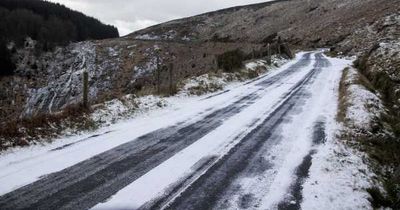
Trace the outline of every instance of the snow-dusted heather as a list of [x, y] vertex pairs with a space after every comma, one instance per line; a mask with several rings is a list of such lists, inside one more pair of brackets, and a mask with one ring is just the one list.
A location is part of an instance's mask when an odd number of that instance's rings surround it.
[[191, 41], [191, 39], [187, 36], [185, 36], [180, 40], [185, 41]]
[[271, 63], [269, 66], [265, 59], [259, 59], [246, 63], [244, 68], [240, 71], [235, 73], [228, 73], [224, 72], [212, 73], [204, 74], [196, 77], [192, 77], [182, 82], [180, 90], [178, 94], [180, 96], [197, 95], [201, 95], [206, 93], [215, 92], [223, 89], [230, 85], [233, 85], [245, 79], [249, 79], [248, 77], [244, 76], [249, 74], [254, 75], [259, 75], [272, 70], [276, 69], [281, 66], [288, 62], [288, 60], [279, 56], [274, 55], [271, 59]]
[[214, 74], [205, 74], [197, 77], [193, 77], [188, 79], [184, 81], [183, 82], [182, 88], [180, 88], [178, 95], [183, 96], [196, 95], [200, 95], [209, 92], [215, 92], [221, 90], [226, 86], [227, 86], [228, 82], [234, 80], [230, 77], [231, 75], [226, 73], [222, 73], [218, 75]]
[[352, 124], [353, 128], [367, 130], [369, 129], [374, 120], [376, 120], [384, 109], [381, 99], [374, 93], [369, 90], [365, 87], [359, 82], [360, 76], [357, 71], [353, 68], [349, 68], [347, 77], [345, 83], [347, 83], [347, 89], [348, 105], [346, 113], [347, 122]]
[[254, 61], [249, 62], [245, 64], [245, 68], [248, 70], [252, 70], [254, 71], [258, 69], [258, 68], [262, 68], [267, 69], [281, 66], [288, 61], [280, 56], [274, 55], [272, 56], [271, 57], [271, 66], [270, 64], [269, 66], [267, 61], [263, 59], [259, 59]]
[[134, 66], [132, 78], [131, 83], [135, 82], [137, 78], [143, 77], [143, 76], [152, 74], [154, 72], [157, 70], [157, 62], [162, 63], [162, 58], [160, 57], [154, 56], [156, 55], [156, 51], [160, 49], [161, 48], [157, 45], [153, 45], [155, 46], [150, 47], [145, 50], [144, 55], [145, 56], [149, 58], [149, 60], [143, 64], [142, 64], [138, 66]]
[[[94, 110], [90, 117], [93, 121], [102, 126], [107, 126], [115, 123], [119, 121], [134, 117], [152, 110], [159, 109], [169, 105], [169, 102], [175, 98], [185, 97], [195, 95], [202, 95], [215, 92], [220, 91], [235, 85], [239, 85], [239, 78], [232, 73], [221, 73], [217, 74], [206, 74], [183, 81], [179, 93], [175, 96], [166, 98], [150, 95], [149, 96], [137, 97], [131, 94], [93, 106]], [[261, 68], [261, 72], [271, 71], [288, 62], [288, 60], [277, 56], [273, 56], [271, 65], [268, 65], [266, 61], [262, 59], [250, 62], [245, 65], [245, 71], [254, 71]], [[155, 60], [151, 60], [143, 67], [135, 67], [136, 74], [146, 74], [150, 71], [155, 68]]]
[[158, 40], [161, 38], [158, 36], [146, 34], [142, 34], [144, 35], [139, 35], [135, 37], [136, 39], [149, 40]]
[[121, 52], [120, 53], [121, 49], [119, 49], [116, 47], [109, 47], [107, 48], [108, 52], [108, 55], [111, 57], [115, 57], [119, 56]]
[[[55, 60], [50, 62], [48, 70], [48, 75], [50, 75], [49, 81], [47, 85], [41, 88], [35, 89], [30, 89], [27, 101], [25, 108], [24, 115], [31, 115], [35, 113], [35, 111], [46, 111], [51, 112], [60, 108], [64, 104], [68, 105], [72, 103], [76, 103], [81, 97], [81, 87], [80, 89], [82, 74], [84, 69], [88, 71], [91, 78], [94, 77], [97, 71], [94, 65], [95, 61], [96, 53], [94, 44], [90, 42], [81, 42], [83, 43], [72, 44], [69, 46], [71, 49], [71, 53], [65, 56], [61, 51], [62, 50], [57, 48]], [[66, 59], [63, 63], [67, 68], [56, 65], [56, 61]], [[97, 94], [97, 90], [95, 84], [91, 89], [91, 94]]]
[[123, 97], [106, 102], [99, 105], [94, 106], [95, 111], [91, 114], [90, 118], [95, 122], [100, 124], [104, 126], [107, 126], [116, 122], [119, 120], [125, 119], [132, 118], [140, 114], [142, 114], [152, 110], [158, 109], [167, 106], [167, 101], [164, 99], [156, 96], [150, 95], [148, 96], [138, 97], [130, 94]]
[[134, 71], [132, 79], [133, 78], [132, 82], [133, 82], [138, 78], [142, 77], [146, 75], [148, 75], [156, 71], [157, 69], [157, 58], [153, 56], [149, 58], [151, 59], [143, 65], [141, 66], [135, 66], [133, 71], [133, 73]]
[[[73, 43], [64, 48], [57, 48], [54, 53], [47, 54], [41, 58], [46, 65], [47, 73], [46, 81], [39, 88], [32, 88], [28, 90], [27, 103], [25, 104], [23, 116], [30, 116], [39, 113], [52, 113], [57, 112], [70, 105], [80, 103], [83, 94], [82, 81], [82, 72], [87, 71], [89, 75], [90, 86], [89, 93], [89, 99], [97, 99], [102, 92], [110, 91], [113, 87], [113, 77], [115, 77], [115, 69], [119, 68], [121, 60], [119, 57], [122, 49], [117, 46], [105, 48], [103, 53], [94, 42], [86, 41], [87, 42]], [[114, 59], [96, 59], [96, 57], [103, 56], [103, 54]]]
[[152, 33], [153, 34], [143, 34], [135, 36], [136, 39], [147, 40], [170, 40], [174, 39], [177, 35], [177, 32], [173, 30], [171, 30], [169, 31], [164, 33], [160, 35], [156, 35]]

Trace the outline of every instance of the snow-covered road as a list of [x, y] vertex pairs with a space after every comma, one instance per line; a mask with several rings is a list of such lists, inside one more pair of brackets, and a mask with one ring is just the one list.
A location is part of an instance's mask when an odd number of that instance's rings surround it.
[[192, 99], [182, 99], [177, 107], [156, 112], [143, 118], [135, 119], [109, 127], [92, 136], [77, 137], [61, 140], [49, 146], [18, 151], [0, 156], [0, 209], [164, 209], [277, 209], [300, 209], [307, 199], [307, 195], [303, 195], [302, 185], [308, 177], [313, 155], [319, 152], [319, 147], [333, 137], [336, 126], [335, 117], [337, 109], [337, 91], [342, 70], [348, 65], [350, 61], [326, 58], [321, 52], [298, 53], [295, 59], [277, 70], [252, 81], [214, 95]]

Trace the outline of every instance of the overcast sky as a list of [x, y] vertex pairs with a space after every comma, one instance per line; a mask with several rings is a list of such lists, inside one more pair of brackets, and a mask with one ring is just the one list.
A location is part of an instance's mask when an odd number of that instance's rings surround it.
[[268, 1], [269, 0], [48, 0], [66, 5], [68, 7], [81, 12], [98, 19], [105, 23], [116, 26], [119, 30], [121, 36], [152, 25], [170, 20], [199, 14], [210, 11], [239, 5], [243, 5]]

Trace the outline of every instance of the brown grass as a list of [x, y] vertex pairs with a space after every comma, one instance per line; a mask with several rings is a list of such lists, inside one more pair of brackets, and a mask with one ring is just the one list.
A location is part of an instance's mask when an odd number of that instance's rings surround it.
[[72, 105], [67, 107], [62, 112], [51, 114], [40, 114], [27, 118], [12, 120], [3, 124], [0, 128], [0, 151], [13, 146], [25, 146], [34, 141], [53, 138], [61, 134], [62, 131], [67, 128], [78, 131], [83, 130], [88, 130], [96, 128], [96, 124], [87, 117], [91, 110], [83, 107], [82, 105]]
[[348, 96], [348, 85], [350, 85], [346, 83], [346, 81], [348, 77], [349, 72], [349, 68], [348, 67], [343, 70], [343, 71], [339, 86], [339, 104], [337, 116], [337, 120], [340, 122], [345, 123], [346, 115], [347, 110], [349, 105]]

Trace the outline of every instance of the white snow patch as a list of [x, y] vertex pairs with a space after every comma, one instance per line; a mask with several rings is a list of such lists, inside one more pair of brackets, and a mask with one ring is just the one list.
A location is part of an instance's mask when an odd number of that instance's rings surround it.
[[215, 92], [223, 89], [229, 82], [229, 74], [225, 73], [220, 74], [222, 75], [209, 74], [205, 74], [197, 77], [193, 77], [183, 81], [183, 86], [180, 90], [178, 94], [178, 95], [183, 96], [188, 95], [186, 96], [193, 95], [200, 95], [209, 92]]
[[349, 104], [346, 115], [348, 119], [353, 125], [356, 128], [368, 130], [373, 120], [377, 118], [384, 109], [382, 102], [378, 96], [370, 91], [360, 84], [354, 82], [360, 78], [357, 72], [354, 68], [350, 68], [348, 76], [346, 83], [351, 84], [347, 87], [349, 92], [348, 95], [350, 104]]
[[167, 101], [159, 97], [151, 95], [138, 98], [131, 94], [123, 97], [119, 99], [115, 99], [96, 106], [95, 111], [91, 115], [91, 119], [100, 124], [107, 126], [116, 122], [119, 120], [124, 119], [132, 118], [136, 116], [147, 112], [153, 110], [162, 108], [167, 106]]
[[[369, 196], [366, 189], [372, 185], [375, 175], [369, 168], [365, 160], [365, 154], [351, 149], [342, 142], [340, 138], [342, 130], [349, 129], [335, 121], [332, 121], [329, 126], [330, 134], [327, 139], [327, 141], [312, 158], [312, 164], [309, 173], [309, 177], [303, 185], [303, 191], [304, 199], [301, 205], [302, 209], [318, 210], [321, 209], [331, 210], [344, 209], [372, 209], [370, 202], [368, 200]], [[351, 103], [348, 108], [347, 113], [350, 121], [355, 123], [353, 125], [359, 128], [365, 128], [376, 115], [376, 108], [368, 108], [368, 104], [372, 103], [381, 108], [381, 103], [378, 97], [367, 90], [361, 85], [353, 82], [357, 79], [356, 71], [350, 67], [347, 83], [350, 83], [349, 89], [349, 100]], [[338, 106], [336, 98], [339, 98], [337, 87], [335, 87], [335, 94], [333, 103], [335, 114]], [[337, 63], [333, 62], [334, 67]], [[330, 59], [331, 62], [336, 59]]]
[[346, 147], [337, 139], [330, 139], [319, 151], [316, 155], [313, 156], [313, 162], [310, 171], [310, 176], [304, 184], [303, 186], [304, 200], [302, 204], [302, 209], [317, 210], [323, 209], [327, 210], [350, 209], [372, 209], [370, 202], [368, 200], [369, 196], [365, 189], [371, 186], [371, 179], [374, 175], [369, 169], [363, 160], [363, 155]]
[[136, 39], [149, 40], [158, 40], [161, 38], [158, 36], [147, 34], [142, 34], [144, 35], [139, 35], [135, 37]]
[[146, 34], [138, 35], [135, 37], [136, 39], [149, 40], [170, 40], [174, 39], [177, 35], [177, 32], [173, 30], [171, 30], [161, 35], [150, 34]]
[[[239, 81], [242, 80], [241, 76], [236, 73], [229, 73], [223, 72], [221, 73], [210, 73], [202, 75], [196, 77], [192, 77], [182, 82], [182, 84], [178, 95], [181, 96], [198, 95], [206, 93], [214, 92], [225, 89], [229, 85], [239, 84]], [[273, 56], [271, 60], [271, 65], [268, 65], [267, 61], [263, 59], [254, 60], [245, 64], [245, 68], [241, 71], [258, 71], [262, 74], [268, 71], [272, 71], [288, 62], [288, 60], [278, 56]]]

